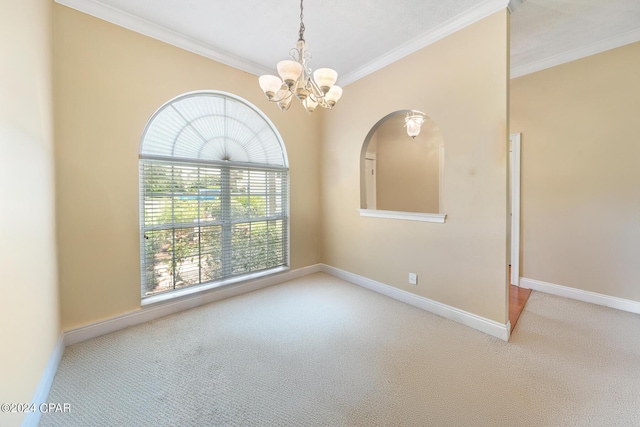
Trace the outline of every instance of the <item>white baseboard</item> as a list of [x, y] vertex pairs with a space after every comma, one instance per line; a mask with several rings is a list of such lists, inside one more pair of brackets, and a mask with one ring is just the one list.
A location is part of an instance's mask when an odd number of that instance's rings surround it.
[[[212, 302], [232, 297], [281, 283], [321, 271], [355, 284], [473, 328], [508, 342], [510, 331], [510, 322], [505, 325], [467, 312], [375, 281], [337, 268], [322, 264], [317, 264], [269, 276], [243, 283], [223, 287], [165, 302], [144, 307], [139, 310], [62, 333], [55, 346], [32, 401], [37, 406], [46, 402], [60, 361], [63, 355], [65, 347], [112, 332]], [[22, 427], [37, 427], [42, 413], [35, 411], [26, 414]]]
[[64, 343], [64, 333], [60, 335], [60, 336], [55, 346], [41, 378], [33, 398], [31, 402], [37, 410], [31, 412], [27, 412], [23, 420], [22, 427], [37, 427], [40, 421], [41, 413], [38, 409], [40, 405], [47, 402], [50, 390], [61, 359], [63, 355], [65, 346]]
[[358, 285], [416, 307], [480, 331], [508, 342], [510, 335], [510, 322], [503, 324], [438, 302], [364, 277], [359, 275], [342, 270], [337, 268], [322, 264], [322, 271], [349, 282]]
[[633, 313], [640, 314], [640, 302], [620, 298], [597, 293], [578, 289], [527, 278], [520, 278], [520, 286], [526, 288], [563, 297], [608, 307]]
[[147, 306], [133, 312], [64, 332], [64, 345], [68, 346], [96, 337], [132, 326], [147, 322], [165, 316], [213, 302], [250, 292], [287, 281], [320, 271], [322, 267], [318, 264], [302, 268], [272, 275], [242, 283], [216, 288], [197, 294], [193, 294], [180, 298]]
[[242, 283], [212, 289], [208, 291], [146, 306], [136, 311], [68, 331], [63, 333], [65, 347], [99, 336], [202, 305], [250, 292], [321, 271], [350, 282], [457, 322], [504, 340], [509, 340], [510, 328], [509, 322], [502, 324], [450, 306], [387, 285], [322, 263], [302, 268], [272, 275]]

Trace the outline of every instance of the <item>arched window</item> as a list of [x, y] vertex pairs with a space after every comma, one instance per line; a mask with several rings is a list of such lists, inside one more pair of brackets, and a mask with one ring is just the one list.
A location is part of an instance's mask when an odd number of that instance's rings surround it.
[[144, 131], [139, 154], [142, 293], [142, 298], [161, 293], [203, 284], [221, 285], [247, 277], [274, 272], [288, 267], [288, 163], [284, 145], [275, 127], [259, 110], [246, 101], [226, 93], [208, 91], [183, 94], [166, 103], [150, 119]]

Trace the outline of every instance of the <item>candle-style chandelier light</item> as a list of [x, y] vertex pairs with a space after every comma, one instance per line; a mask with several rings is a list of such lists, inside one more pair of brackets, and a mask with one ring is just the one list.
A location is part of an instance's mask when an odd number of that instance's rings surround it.
[[259, 84], [270, 102], [275, 102], [282, 111], [288, 110], [294, 96], [302, 103], [307, 112], [311, 113], [319, 106], [330, 109], [335, 105], [342, 95], [342, 88], [334, 84], [338, 76], [337, 72], [329, 68], [320, 68], [313, 72], [307, 65], [312, 57], [311, 52], [307, 51], [307, 46], [304, 37], [305, 27], [303, 21], [303, 0], [300, 0], [300, 21], [299, 38], [295, 48], [290, 49], [290, 56], [294, 59], [280, 61], [277, 65], [279, 77], [272, 75], [264, 75], [259, 77]]

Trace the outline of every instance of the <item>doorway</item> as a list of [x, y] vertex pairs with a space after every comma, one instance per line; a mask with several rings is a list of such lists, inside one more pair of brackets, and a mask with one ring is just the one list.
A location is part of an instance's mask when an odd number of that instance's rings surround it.
[[511, 223], [510, 230], [510, 245], [511, 249], [510, 254], [510, 285], [519, 286], [520, 268], [520, 189], [521, 167], [521, 133], [510, 134], [509, 147], [509, 180], [510, 202], [510, 219]]
[[509, 230], [510, 236], [510, 253], [509, 270], [508, 315], [512, 332], [530, 295], [531, 289], [520, 288], [520, 226], [521, 154], [521, 133], [510, 134], [509, 145], [509, 178], [510, 222], [511, 222]]

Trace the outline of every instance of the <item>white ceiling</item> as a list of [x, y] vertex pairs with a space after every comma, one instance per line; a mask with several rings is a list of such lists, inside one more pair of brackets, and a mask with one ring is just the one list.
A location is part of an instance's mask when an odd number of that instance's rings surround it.
[[[470, 0], [307, 0], [304, 7], [305, 38], [313, 55], [312, 68], [328, 67], [336, 69], [340, 75], [339, 84], [346, 85], [465, 26], [508, 6], [512, 9], [511, 26], [511, 56], [512, 78], [640, 40], [640, 0]], [[298, 0], [57, 0], [57, 2], [257, 75], [275, 72], [275, 63], [286, 58], [298, 37], [300, 9]]]

